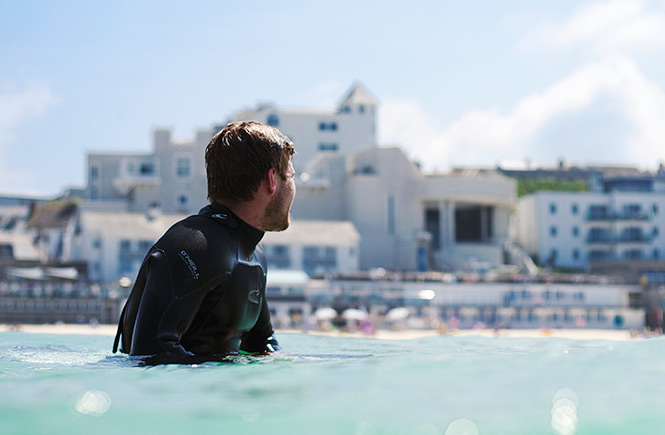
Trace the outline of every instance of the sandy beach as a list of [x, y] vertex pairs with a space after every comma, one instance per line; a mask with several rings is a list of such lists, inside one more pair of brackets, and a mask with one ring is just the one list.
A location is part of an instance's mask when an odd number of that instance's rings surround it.
[[[504, 337], [512, 337], [535, 338], [545, 337], [587, 340], [601, 340], [624, 341], [637, 339], [641, 337], [628, 330], [574, 329], [504, 329], [498, 330], [486, 329], [449, 330], [442, 334], [436, 330], [380, 330], [372, 335], [367, 335], [360, 332], [348, 332], [336, 330], [325, 331], [315, 330], [277, 330], [276, 334], [306, 333], [314, 335], [376, 339], [401, 340], [443, 335], [452, 336], [478, 336], [499, 338]], [[104, 324], [92, 326], [85, 324], [48, 324], [36, 325], [30, 324], [14, 325], [0, 324], [0, 332], [38, 333], [45, 334], [82, 334], [115, 336], [117, 325]]]

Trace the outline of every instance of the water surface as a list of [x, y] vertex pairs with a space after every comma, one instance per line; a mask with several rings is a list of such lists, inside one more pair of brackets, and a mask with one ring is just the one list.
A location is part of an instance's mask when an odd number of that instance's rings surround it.
[[209, 363], [193, 366], [138, 367], [128, 356], [111, 354], [112, 336], [0, 333], [0, 434], [84, 433], [110, 433], [375, 434], [540, 434], [563, 433], [596, 434], [662, 434], [665, 429], [665, 338], [621, 342], [551, 338], [505, 338], [446, 336], [406, 340], [384, 340], [287, 334], [278, 336], [284, 350], [268, 357], [236, 357], [229, 363]]

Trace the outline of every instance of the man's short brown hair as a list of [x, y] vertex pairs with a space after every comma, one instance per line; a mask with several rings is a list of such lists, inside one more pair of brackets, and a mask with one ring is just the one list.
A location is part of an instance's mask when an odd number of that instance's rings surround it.
[[287, 137], [273, 127], [252, 121], [243, 121], [229, 124], [214, 136], [206, 148], [205, 157], [208, 187], [208, 197], [211, 202], [227, 199], [238, 201], [247, 201], [253, 198], [266, 174], [270, 169], [274, 168], [279, 176], [285, 179], [289, 161], [295, 152], [293, 144]]

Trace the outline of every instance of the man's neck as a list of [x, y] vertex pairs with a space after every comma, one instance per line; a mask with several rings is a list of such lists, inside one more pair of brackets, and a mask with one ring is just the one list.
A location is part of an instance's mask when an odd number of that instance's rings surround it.
[[220, 200], [215, 202], [227, 208], [243, 221], [253, 227], [264, 231], [261, 227], [261, 223], [263, 217], [261, 212], [262, 208], [257, 205], [254, 200], [244, 201]]

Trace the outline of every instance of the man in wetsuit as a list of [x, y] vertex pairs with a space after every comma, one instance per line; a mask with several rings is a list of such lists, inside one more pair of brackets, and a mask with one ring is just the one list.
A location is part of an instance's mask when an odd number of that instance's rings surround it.
[[265, 231], [283, 231], [289, 226], [291, 205], [295, 195], [294, 169], [290, 160], [295, 151], [292, 142], [275, 128], [255, 122], [239, 122], [228, 125], [213, 137], [205, 150], [209, 204], [198, 213], [175, 224], [159, 239], [146, 255], [133, 288], [121, 315], [113, 351], [120, 350], [131, 355], [142, 355], [148, 363], [191, 363], [220, 360], [229, 355], [239, 353], [265, 354], [278, 349], [265, 296], [266, 261], [259, 243]]

